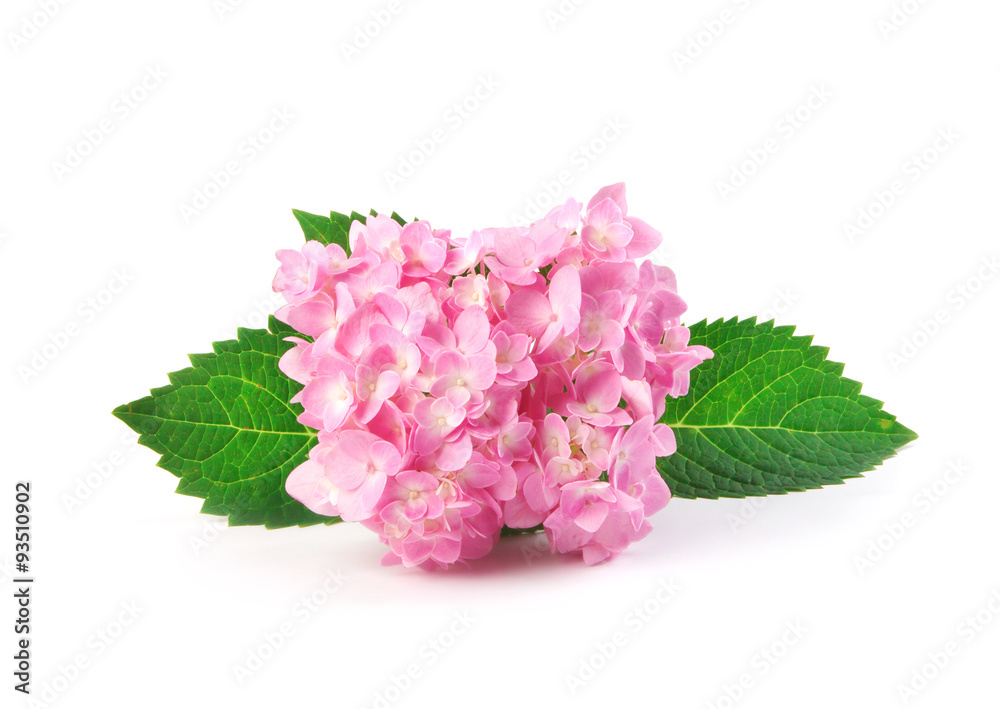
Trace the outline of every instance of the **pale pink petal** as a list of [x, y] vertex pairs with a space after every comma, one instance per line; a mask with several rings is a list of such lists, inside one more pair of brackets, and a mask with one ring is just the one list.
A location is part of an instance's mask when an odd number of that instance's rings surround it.
[[338, 509], [331, 501], [331, 495], [335, 496], [335, 490], [325, 474], [325, 470], [323, 466], [311, 460], [307, 460], [301, 464], [290, 473], [285, 483], [285, 489], [289, 495], [303, 504], [315, 513], [326, 516], [338, 516]]
[[599, 190], [590, 201], [587, 206], [588, 211], [605, 199], [610, 199], [616, 204], [623, 215], [628, 213], [626, 197], [626, 190], [625, 183], [622, 182], [607, 186]]
[[482, 352], [490, 338], [490, 324], [486, 312], [483, 308], [474, 306], [466, 309], [456, 319], [453, 328], [458, 350], [465, 354], [475, 354]]
[[540, 337], [551, 323], [554, 314], [547, 298], [539, 292], [529, 289], [521, 289], [511, 294], [504, 308], [507, 320], [512, 325], [520, 332], [525, 333], [536, 338]]
[[592, 533], [597, 531], [604, 522], [608, 515], [609, 509], [608, 505], [604, 503], [587, 504], [581, 512], [574, 517], [576, 524], [586, 531]]
[[633, 235], [626, 248], [626, 258], [631, 259], [638, 259], [648, 255], [661, 245], [663, 239], [661, 233], [643, 221], [633, 217], [628, 217], [625, 221], [631, 227]]

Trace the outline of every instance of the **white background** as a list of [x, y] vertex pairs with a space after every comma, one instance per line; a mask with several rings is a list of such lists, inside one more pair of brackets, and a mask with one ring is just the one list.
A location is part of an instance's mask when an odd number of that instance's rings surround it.
[[[0, 259], [3, 288], [3, 525], [11, 529], [14, 480], [31, 479], [34, 491], [34, 685], [37, 697], [63, 707], [372, 706], [386, 690], [396, 706], [904, 707], [901, 688], [923, 687], [908, 706], [992, 706], [1000, 643], [996, 436], [998, 278], [986, 264], [997, 257], [999, 6], [987, 0], [907, 3], [894, 25], [891, 0], [674, 2], [589, 0], [556, 18], [553, 4], [408, 1], [359, 53], [342, 50], [388, 2], [243, 2], [227, 13], [211, 0], [151, 4], [111, 0], [59, 3], [7, 0], [1, 13]], [[516, 539], [470, 570], [431, 574], [379, 566], [380, 542], [359, 526], [273, 531], [225, 528], [198, 514], [199, 500], [172, 494], [175, 482], [108, 412], [166, 382], [165, 374], [269, 311], [274, 251], [302, 243], [290, 210], [394, 210], [459, 230], [508, 224], [545, 196], [561, 172], [560, 198], [586, 199], [603, 184], [627, 180], [631, 211], [665, 232], [661, 259], [676, 269], [692, 322], [705, 317], [764, 315], [811, 335], [922, 438], [878, 470], [843, 486], [767, 500], [758, 508], [739, 501], [676, 501], [654, 518], [655, 533], [612, 563], [589, 569], [577, 560], [535, 555]], [[2, 604], [4, 707], [27, 705], [12, 689], [13, 591], [7, 583]], [[394, 189], [386, 178], [435, 130], [446, 140]], [[775, 151], [725, 200], [718, 185], [771, 138]], [[180, 214], [231, 160], [240, 171], [191, 219]], [[262, 150], [246, 147], [277, 111], [294, 115]], [[268, 659], [242, 684], [234, 669], [259, 651]], [[591, 662], [602, 668], [574, 694], [567, 680]], [[459, 121], [453, 109], [481, 84], [479, 105]], [[392, 681], [414, 663], [421, 675], [399, 694]], [[11, 575], [12, 533], [3, 531], [0, 558]], [[338, 569], [344, 585], [324, 599], [323, 580]], [[292, 631], [273, 654], [265, 645], [285, 622]], [[617, 632], [624, 640], [609, 661], [598, 657]], [[898, 180], [897, 197], [883, 210], [876, 199]], [[850, 238], [861, 209], [878, 216]], [[86, 136], [103, 123], [112, 129], [94, 147]], [[61, 168], [76, 150], [88, 154], [70, 171]], [[324, 603], [304, 612], [301, 599], [315, 593]], [[792, 125], [787, 119], [814, 93], [817, 97]], [[950, 646], [944, 669], [924, 667]], [[120, 95], [147, 94], [126, 110]]]

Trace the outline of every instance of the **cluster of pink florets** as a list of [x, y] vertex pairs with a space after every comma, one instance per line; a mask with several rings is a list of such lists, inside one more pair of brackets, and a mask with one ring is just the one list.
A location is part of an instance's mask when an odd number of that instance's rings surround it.
[[386, 215], [352, 223], [348, 251], [309, 240], [301, 251], [281, 251], [274, 286], [289, 302], [276, 316], [313, 340], [298, 339], [281, 360], [281, 371], [305, 386], [294, 398], [304, 409], [299, 421], [320, 431], [308, 459], [287, 477], [287, 492], [317, 513], [364, 523], [390, 547], [384, 562], [431, 568], [483, 556], [496, 544], [502, 528], [527, 529], [542, 524], [557, 552], [581, 552], [588, 564], [610, 559], [651, 530], [647, 517], [666, 506], [671, 494], [655, 467], [655, 458], [675, 452], [673, 432], [659, 420], [666, 397], [686, 394], [690, 370], [712, 354], [704, 347], [688, 346], [689, 332], [677, 320], [686, 308], [670, 268], [635, 262], [661, 244], [661, 234], [627, 213], [624, 184], [602, 188], [585, 209], [573, 199], [529, 227], [481, 230], [461, 240], [420, 220], [403, 226]]

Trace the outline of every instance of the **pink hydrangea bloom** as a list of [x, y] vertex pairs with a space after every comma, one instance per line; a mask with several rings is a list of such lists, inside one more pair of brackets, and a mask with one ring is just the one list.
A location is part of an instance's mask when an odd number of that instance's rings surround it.
[[290, 303], [300, 302], [311, 298], [321, 291], [325, 284], [329, 271], [330, 258], [325, 248], [317, 242], [307, 242], [301, 251], [289, 250], [282, 250], [277, 253], [277, 258], [282, 264], [273, 281], [274, 290], [283, 294]]
[[348, 249], [310, 241], [299, 251], [281, 250], [274, 287], [289, 302], [276, 315], [306, 337], [289, 337], [294, 346], [279, 360], [282, 372], [304, 386], [291, 401], [302, 405], [301, 422], [320, 431], [316, 446], [286, 480], [286, 492], [318, 514], [358, 521], [376, 533], [388, 547], [384, 562], [435, 569], [483, 556], [496, 544], [502, 528], [544, 528], [556, 552], [581, 554], [588, 564], [609, 560], [650, 532], [649, 516], [666, 506], [671, 496], [654, 463], [677, 449], [672, 430], [658, 422], [667, 398], [686, 394], [692, 369], [713, 354], [707, 348], [689, 345], [690, 332], [678, 320], [686, 309], [671, 269], [635, 260], [652, 252], [663, 239], [651, 226], [629, 215], [623, 183], [601, 189], [585, 207], [572, 199], [525, 229], [484, 229], [460, 238], [421, 221], [402, 226], [386, 215], [352, 223]]

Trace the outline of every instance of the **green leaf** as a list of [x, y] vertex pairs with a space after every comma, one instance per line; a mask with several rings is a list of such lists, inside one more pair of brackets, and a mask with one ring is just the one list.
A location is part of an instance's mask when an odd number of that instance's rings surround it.
[[[406, 220], [397, 213], [393, 211], [390, 216], [395, 221], [401, 226], [406, 226], [407, 223]], [[376, 210], [372, 209], [370, 212], [370, 216], [378, 216], [379, 214]], [[413, 221], [418, 221], [417, 219]]]
[[298, 221], [302, 229], [307, 240], [315, 240], [327, 245], [334, 242], [335, 235], [334, 224], [331, 218], [313, 214], [299, 210], [292, 209], [293, 214]]
[[238, 330], [238, 340], [215, 343], [212, 354], [190, 356], [192, 367], [169, 375], [170, 385], [150, 391], [151, 395], [120, 407], [112, 413], [140, 435], [140, 442], [161, 455], [158, 465], [180, 478], [177, 493], [204, 498], [203, 513], [229, 517], [229, 525], [263, 525], [269, 528], [335, 523], [341, 520], [314, 514], [285, 492], [285, 479], [294, 468], [306, 460], [318, 434], [296, 420], [302, 408], [288, 402], [301, 387], [278, 370], [278, 360], [292, 345], [283, 339], [295, 332], [272, 318], [269, 330]]
[[[368, 216], [353, 211], [349, 216], [334, 211], [327, 217], [292, 209], [293, 213], [302, 228], [307, 240], [315, 240], [325, 245], [334, 243], [339, 245], [350, 255], [349, 240], [350, 226], [355, 220], [365, 224]], [[406, 220], [394, 211], [390, 217], [403, 227], [407, 224]], [[370, 216], [379, 216], [374, 209], [370, 211]]]
[[350, 216], [334, 212], [330, 213], [331, 228], [335, 238], [329, 243], [335, 243], [341, 246], [348, 255], [350, 255], [349, 238], [350, 229], [354, 219]]
[[677, 436], [678, 452], [657, 462], [658, 468], [675, 496], [686, 498], [746, 497], [788, 493], [839, 483], [871, 470], [917, 436], [882, 409], [882, 403], [861, 394], [861, 384], [843, 377], [843, 365], [827, 360], [828, 349], [811, 345], [812, 337], [794, 336], [794, 328], [737, 319], [692, 325], [691, 344], [708, 346], [716, 356], [692, 371], [689, 395], [669, 400], [661, 422], [669, 424]]
[[328, 217], [293, 209], [293, 214], [298, 221], [307, 240], [313, 240], [318, 241], [324, 245], [338, 244], [350, 255], [349, 240], [349, 235], [352, 222], [356, 220], [365, 223], [366, 217], [355, 212], [348, 216], [333, 211]]

